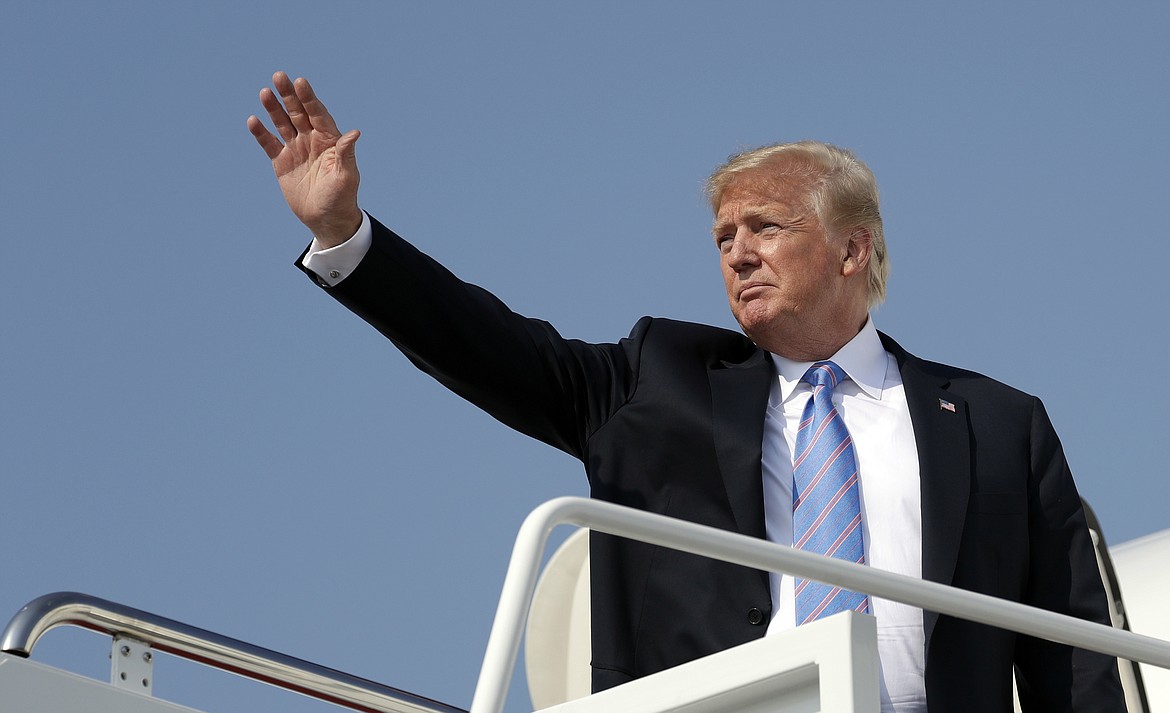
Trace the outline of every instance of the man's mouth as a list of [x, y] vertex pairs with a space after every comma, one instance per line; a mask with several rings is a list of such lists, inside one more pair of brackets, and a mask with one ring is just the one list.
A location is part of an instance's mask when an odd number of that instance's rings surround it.
[[756, 297], [766, 289], [772, 286], [764, 282], [751, 281], [743, 284], [740, 288], [738, 296], [740, 300], [752, 299]]

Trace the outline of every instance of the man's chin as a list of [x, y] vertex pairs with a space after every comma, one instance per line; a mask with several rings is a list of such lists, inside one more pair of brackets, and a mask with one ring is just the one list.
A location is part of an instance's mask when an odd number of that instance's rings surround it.
[[781, 321], [775, 311], [761, 304], [750, 303], [734, 315], [744, 333], [754, 340], [775, 330]]

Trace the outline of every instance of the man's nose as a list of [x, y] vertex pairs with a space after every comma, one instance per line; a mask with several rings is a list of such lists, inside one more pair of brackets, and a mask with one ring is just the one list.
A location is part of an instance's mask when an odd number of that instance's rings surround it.
[[759, 262], [759, 257], [756, 248], [754, 237], [746, 230], [741, 230], [736, 235], [727, 256], [727, 263], [730, 268], [738, 272], [746, 268], [757, 266]]

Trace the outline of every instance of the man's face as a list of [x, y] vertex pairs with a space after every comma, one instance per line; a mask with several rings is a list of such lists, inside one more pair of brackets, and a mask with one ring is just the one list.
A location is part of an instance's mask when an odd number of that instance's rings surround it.
[[731, 311], [747, 335], [766, 349], [783, 353], [777, 346], [830, 340], [856, 320], [852, 295], [843, 277], [849, 250], [847, 240], [829, 239], [826, 230], [809, 201], [815, 180], [800, 172], [785, 172], [785, 163], [775, 163], [738, 174], [723, 192], [714, 225], [714, 237], [721, 256], [721, 266]]

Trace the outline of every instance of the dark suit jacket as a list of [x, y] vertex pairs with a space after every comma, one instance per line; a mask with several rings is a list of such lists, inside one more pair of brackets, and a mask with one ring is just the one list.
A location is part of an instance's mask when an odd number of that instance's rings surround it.
[[[754, 536], [765, 537], [761, 468], [764, 415], [773, 369], [766, 354], [740, 333], [689, 323], [644, 317], [618, 344], [592, 344], [562, 338], [548, 323], [517, 316], [490, 293], [464, 282], [375, 222], [373, 246], [356, 270], [329, 293], [392, 340], [410, 361], [506, 424], [578, 457], [585, 465], [592, 497]], [[883, 335], [884, 344], [899, 361], [919, 452], [922, 495], [923, 577], [931, 580], [1108, 623], [1106, 604], [1077, 493], [1057, 437], [1039, 400], [975, 373], [917, 359]], [[772, 610], [766, 573], [596, 533], [591, 538], [594, 689], [600, 690], [763, 636]], [[1109, 658], [926, 612], [926, 693], [931, 711], [1011, 711], [1011, 667], [1017, 666], [1024, 710], [1123, 711], [1115, 662]]]

